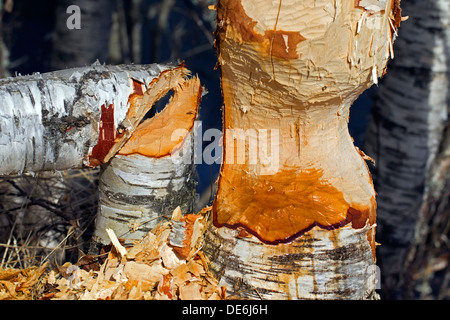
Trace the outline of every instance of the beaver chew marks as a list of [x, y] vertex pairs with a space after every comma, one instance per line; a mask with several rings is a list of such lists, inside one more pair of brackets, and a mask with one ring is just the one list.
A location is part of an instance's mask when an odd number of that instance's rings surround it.
[[[354, 228], [363, 228], [369, 218], [369, 208], [352, 208], [345, 200], [342, 193], [331, 185], [321, 181], [321, 172], [317, 170], [291, 170], [282, 170], [274, 175], [254, 177], [243, 172], [239, 175], [231, 174], [232, 180], [222, 179], [221, 184], [222, 192], [215, 203], [214, 209], [216, 213], [214, 223], [218, 226], [226, 226], [232, 228], [242, 227], [265, 243], [272, 244], [289, 242], [316, 226], [329, 230], [339, 228], [351, 222]], [[229, 202], [228, 194], [233, 194], [233, 201]], [[216, 207], [218, 203], [222, 203], [221, 207]]]
[[167, 92], [183, 83], [190, 72], [182, 65], [177, 67], [163, 71], [158, 77], [153, 79], [147, 86], [137, 80], [131, 79], [133, 87], [133, 93], [129, 96], [128, 101], [129, 108], [125, 119], [119, 124], [114, 122], [114, 106], [102, 106], [102, 111], [101, 120], [99, 128], [99, 136], [97, 144], [93, 148], [89, 156], [89, 162], [92, 167], [109, 161], [122, 147], [131, 136], [146, 114], [158, 100], [162, 98]]
[[[392, 54], [392, 19], [398, 20], [398, 0], [345, 1], [321, 0], [286, 1], [220, 0], [218, 4], [218, 26], [216, 34], [216, 46], [218, 50], [224, 103], [224, 158], [213, 208], [213, 219], [215, 227], [243, 228], [263, 242], [273, 244], [289, 242], [314, 227], [332, 229], [348, 226], [359, 229], [368, 226], [374, 226], [376, 209], [375, 194], [370, 174], [363, 158], [355, 147], [348, 131], [349, 109], [355, 99], [386, 72], [386, 65]], [[374, 249], [374, 228], [369, 228], [367, 234], [370, 245]], [[238, 144], [237, 131], [246, 134], [245, 144]], [[246, 159], [237, 163], [226, 159]]]

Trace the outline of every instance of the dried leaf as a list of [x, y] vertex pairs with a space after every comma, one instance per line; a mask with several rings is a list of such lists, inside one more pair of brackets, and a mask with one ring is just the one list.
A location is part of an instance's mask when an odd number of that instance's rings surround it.
[[5, 280], [9, 280], [15, 277], [21, 273], [21, 270], [15, 269], [0, 269], [0, 281]]
[[0, 283], [0, 287], [3, 286], [6, 290], [8, 294], [5, 299], [12, 298], [16, 298], [16, 285], [12, 282], [5, 280], [1, 280]]
[[128, 260], [132, 260], [135, 259], [136, 255], [140, 253], [143, 249], [143, 247], [142, 243], [138, 243], [132, 247], [127, 253], [126, 256]]

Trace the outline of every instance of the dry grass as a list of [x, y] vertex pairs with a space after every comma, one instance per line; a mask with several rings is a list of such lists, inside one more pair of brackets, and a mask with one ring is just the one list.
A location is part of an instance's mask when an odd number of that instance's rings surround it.
[[20, 268], [24, 269], [34, 266], [38, 266], [46, 260], [53, 264], [62, 264], [68, 261], [76, 262], [88, 249], [88, 242], [94, 226], [94, 221], [97, 209], [97, 186], [98, 170], [78, 170], [69, 172], [57, 173], [43, 172], [35, 176], [27, 175], [0, 179], [0, 268]]

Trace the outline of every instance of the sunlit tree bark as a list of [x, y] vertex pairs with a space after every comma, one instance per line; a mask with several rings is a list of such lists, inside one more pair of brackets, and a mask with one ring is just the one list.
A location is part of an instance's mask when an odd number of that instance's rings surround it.
[[354, 146], [348, 131], [349, 108], [356, 98], [386, 72], [386, 63], [393, 54], [392, 41], [401, 20], [399, 1], [287, 1], [221, 0], [218, 4], [217, 45], [221, 70], [224, 105], [224, 159], [213, 209], [213, 223], [207, 235], [205, 249], [211, 261], [211, 267], [231, 295], [256, 298], [357, 299], [373, 298], [375, 290], [375, 193], [369, 172], [364, 160], [368, 158]]

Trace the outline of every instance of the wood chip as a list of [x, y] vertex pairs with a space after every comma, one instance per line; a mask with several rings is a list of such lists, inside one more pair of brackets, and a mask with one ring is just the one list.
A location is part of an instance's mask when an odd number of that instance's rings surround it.
[[106, 231], [114, 247], [120, 254], [123, 258], [125, 256], [127, 252], [126, 248], [121, 245], [117, 237], [112, 229], [107, 228]]
[[186, 262], [184, 261], [179, 259], [174, 252], [173, 249], [166, 244], [165, 244], [158, 250], [161, 255], [162, 260], [165, 267], [170, 270], [176, 268], [182, 264]]
[[192, 282], [184, 286], [180, 287], [180, 299], [183, 300], [202, 300], [202, 297], [200, 292], [201, 288], [201, 284], [194, 282]]

